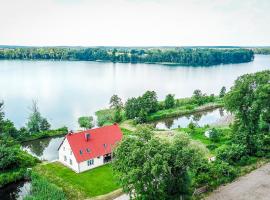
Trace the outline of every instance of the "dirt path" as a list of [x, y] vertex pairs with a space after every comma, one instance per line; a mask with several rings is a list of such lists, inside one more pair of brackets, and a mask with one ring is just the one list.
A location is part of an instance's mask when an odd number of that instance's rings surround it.
[[240, 178], [236, 181], [230, 184], [221, 187], [212, 193], [209, 197], [205, 198], [205, 200], [269, 200], [270, 198], [270, 163], [268, 163], [260, 168]]

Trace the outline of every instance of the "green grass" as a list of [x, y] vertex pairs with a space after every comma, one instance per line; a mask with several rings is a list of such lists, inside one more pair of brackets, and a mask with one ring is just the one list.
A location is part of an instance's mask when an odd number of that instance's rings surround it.
[[113, 174], [112, 168], [110, 164], [105, 165], [82, 173], [77, 174], [68, 168], [57, 162], [51, 163], [45, 165], [41, 165], [37, 166], [34, 170], [41, 175], [46, 177], [50, 181], [62, 188], [67, 195], [68, 199], [82, 199], [106, 194], [120, 188]]

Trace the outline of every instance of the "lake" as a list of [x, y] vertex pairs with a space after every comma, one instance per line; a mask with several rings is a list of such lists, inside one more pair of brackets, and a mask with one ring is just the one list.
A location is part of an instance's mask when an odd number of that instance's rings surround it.
[[256, 55], [254, 61], [249, 63], [221, 65], [206, 67], [169, 66], [150, 64], [135, 64], [107, 63], [83, 61], [34, 61], [12, 60], [0, 60], [0, 97], [5, 103], [4, 110], [7, 118], [11, 119], [17, 127], [23, 126], [27, 120], [32, 100], [37, 100], [42, 115], [48, 118], [54, 128], [66, 125], [71, 129], [78, 129], [77, 122], [78, 117], [85, 115], [93, 115], [96, 110], [108, 107], [110, 97], [114, 94], [118, 94], [125, 101], [127, 98], [140, 95], [147, 90], [154, 90], [157, 92], [159, 99], [163, 99], [168, 93], [173, 93], [178, 98], [191, 96], [195, 89], [201, 89], [204, 93], [211, 94], [211, 93], [218, 94], [222, 86], [231, 87], [235, 79], [242, 74], [270, 69], [270, 55]]

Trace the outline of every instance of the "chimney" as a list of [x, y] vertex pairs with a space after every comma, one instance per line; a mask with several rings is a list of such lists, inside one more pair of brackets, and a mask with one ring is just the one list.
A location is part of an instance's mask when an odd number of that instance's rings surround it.
[[85, 140], [88, 141], [90, 140], [90, 133], [85, 133]]
[[72, 135], [73, 133], [73, 131], [71, 129], [68, 133], [68, 135]]

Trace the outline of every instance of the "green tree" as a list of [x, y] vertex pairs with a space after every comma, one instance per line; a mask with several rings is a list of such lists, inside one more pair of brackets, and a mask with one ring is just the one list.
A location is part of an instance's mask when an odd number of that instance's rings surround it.
[[123, 104], [121, 98], [116, 95], [113, 95], [110, 100], [110, 108], [114, 109], [113, 117], [113, 121], [119, 123], [122, 119], [121, 111], [123, 107]]
[[121, 109], [120, 111], [120, 109], [116, 109], [114, 113], [113, 120], [114, 122], [118, 123], [122, 121]]
[[163, 140], [154, 136], [154, 133], [149, 128], [143, 127], [139, 127], [137, 131], [131, 136], [124, 138], [114, 151], [114, 156], [113, 167], [124, 191], [130, 194], [130, 199], [188, 199], [190, 192], [190, 177], [188, 172], [193, 169], [204, 156], [196, 149], [191, 145], [188, 136], [181, 134], [176, 135], [173, 140]]
[[173, 108], [175, 106], [175, 102], [174, 95], [170, 94], [168, 94], [165, 99], [164, 104], [165, 108], [168, 109]]
[[223, 86], [220, 91], [219, 96], [221, 98], [223, 98], [225, 96], [226, 92], [226, 88], [227, 87]]
[[146, 91], [142, 96], [140, 100], [141, 100], [140, 104], [141, 104], [143, 110], [147, 112], [148, 113], [152, 113], [157, 111], [158, 109], [158, 104], [157, 95], [155, 91]]
[[227, 110], [233, 112], [235, 116], [235, 122], [233, 128], [234, 135], [233, 136], [234, 142], [245, 146], [249, 154], [253, 155], [260, 152], [264, 142], [264, 138], [269, 134], [269, 130], [262, 129], [261, 124], [265, 123], [269, 125], [270, 123], [270, 119], [266, 117], [270, 111], [270, 71], [269, 70], [265, 71], [259, 72], [252, 74], [248, 74], [241, 76], [235, 81], [234, 85], [225, 97], [225, 106]]
[[31, 112], [27, 123], [26, 125], [29, 132], [32, 133], [36, 133], [42, 131], [43, 131], [43, 129], [47, 130], [46, 128], [50, 127], [49, 123], [48, 123], [47, 119], [42, 117], [40, 112], [39, 111], [38, 106], [36, 101], [33, 101], [32, 103], [32, 107], [30, 108]]
[[79, 125], [81, 128], [90, 129], [94, 126], [93, 121], [93, 117], [91, 116], [81, 116], [83, 117], [79, 117], [78, 121]]
[[201, 90], [198, 89], [193, 92], [193, 96], [192, 97], [196, 104], [201, 105], [204, 103], [204, 95], [203, 95]]
[[46, 118], [42, 118], [40, 125], [40, 130], [43, 131], [49, 130], [51, 125], [50, 124], [47, 120]]
[[110, 108], [115, 109], [122, 109], [123, 108], [123, 104], [121, 98], [117, 95], [113, 95], [110, 100]]

